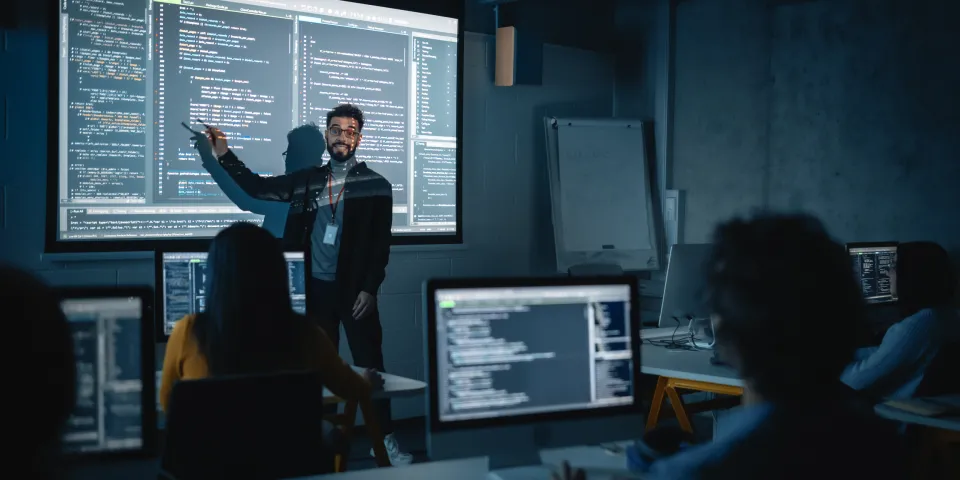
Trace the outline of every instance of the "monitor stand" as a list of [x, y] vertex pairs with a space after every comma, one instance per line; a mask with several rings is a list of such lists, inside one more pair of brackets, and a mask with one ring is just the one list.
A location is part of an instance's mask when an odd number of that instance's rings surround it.
[[542, 464], [538, 447], [515, 449], [509, 452], [496, 453], [489, 456], [489, 469], [488, 480], [552, 480], [553, 469], [546, 465]]

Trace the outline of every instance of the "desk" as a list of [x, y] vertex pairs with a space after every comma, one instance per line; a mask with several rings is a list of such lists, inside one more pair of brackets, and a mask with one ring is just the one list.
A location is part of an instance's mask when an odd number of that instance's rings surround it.
[[[421, 381], [386, 373], [381, 373], [384, 383], [383, 388], [374, 392], [372, 396], [373, 400], [399, 398], [420, 395], [426, 388], [426, 383]], [[354, 401], [346, 401], [324, 388], [324, 404], [328, 405], [340, 403], [345, 403], [343, 414], [335, 416], [329, 420], [340, 426], [345, 438], [350, 442], [355, 424], [358, 402]], [[387, 467], [392, 466], [385, 448], [383, 435], [379, 428], [372, 428], [367, 420], [368, 430], [378, 467]], [[347, 463], [345, 459], [338, 455], [335, 460], [335, 471], [340, 472], [345, 472]], [[354, 370], [361, 374], [366, 370], [364, 368], [353, 366]]]
[[[306, 477], [297, 480], [384, 480], [488, 480], [489, 462], [487, 457], [473, 458], [424, 463], [388, 469], [373, 469], [346, 473]], [[601, 448], [581, 446], [568, 448], [544, 450], [540, 454], [543, 464], [550, 467], [541, 470], [535, 469], [530, 478], [536, 480], [551, 480], [549, 468], [561, 465], [563, 461], [568, 461], [573, 467], [584, 469], [590, 480], [606, 480], [640, 478], [634, 474], [630, 474], [626, 468], [626, 458], [622, 455], [611, 455]]]
[[475, 458], [423, 463], [387, 469], [388, 470], [374, 469], [309, 477], [304, 477], [297, 480], [324, 480], [328, 479], [347, 480], [442, 480], [450, 479], [463, 480], [487, 480], [488, 470], [488, 459], [484, 457]]
[[728, 399], [711, 400], [687, 406], [683, 403], [678, 390], [691, 390], [725, 395], [740, 396], [743, 392], [743, 383], [733, 368], [711, 364], [713, 350], [699, 350], [669, 349], [665, 347], [647, 344], [641, 344], [641, 373], [659, 376], [646, 426], [648, 432], [658, 424], [665, 395], [669, 399], [675, 415], [681, 428], [688, 432], [694, 432], [688, 415], [732, 405]]
[[[874, 408], [878, 416], [891, 420], [908, 424], [956, 432], [960, 433], [960, 416], [956, 415], [934, 417], [926, 416], [902, 410], [886, 404], [879, 404]], [[960, 395], [954, 394], [936, 398], [941, 402], [950, 404], [960, 408]]]
[[[912, 440], [914, 472], [912, 478], [932, 478], [931, 466], [939, 462], [943, 471], [939, 472], [943, 478], [957, 478], [960, 473], [960, 454], [960, 416], [954, 415], [949, 416], [931, 417], [910, 412], [884, 404], [879, 404], [874, 408], [878, 416], [891, 420], [921, 427], [914, 432]], [[935, 398], [941, 402], [960, 407], [960, 395], [954, 394]]]
[[[565, 460], [574, 468], [585, 470], [588, 480], [625, 480], [642, 478], [637, 474], [631, 473], [627, 468], [627, 462], [625, 453], [613, 454], [598, 446], [580, 446], [566, 448], [545, 450], [541, 451], [540, 456], [543, 464], [559, 468]], [[625, 441], [616, 443], [625, 450], [633, 442]]]
[[[387, 373], [381, 373], [384, 383], [383, 389], [373, 392], [373, 399], [386, 399], [401, 398], [421, 395], [426, 390], [426, 383], [421, 381]], [[324, 388], [324, 404], [330, 404], [340, 403], [345, 401]], [[353, 367], [358, 373], [363, 374], [365, 368]]]

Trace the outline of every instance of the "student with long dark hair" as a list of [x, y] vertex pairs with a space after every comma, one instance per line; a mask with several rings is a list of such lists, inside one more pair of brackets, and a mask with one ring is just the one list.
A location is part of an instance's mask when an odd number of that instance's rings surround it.
[[363, 375], [357, 373], [341, 359], [329, 338], [316, 324], [293, 310], [289, 292], [289, 275], [280, 242], [264, 229], [249, 223], [237, 223], [221, 231], [212, 241], [207, 260], [205, 310], [198, 314], [191, 314], [178, 321], [168, 340], [160, 391], [161, 406], [166, 411], [173, 386], [179, 380], [197, 379], [213, 376], [304, 370], [322, 371], [326, 386], [335, 394], [345, 399], [357, 400], [367, 422], [373, 422], [370, 397], [373, 388], [382, 385], [379, 375], [370, 369]]

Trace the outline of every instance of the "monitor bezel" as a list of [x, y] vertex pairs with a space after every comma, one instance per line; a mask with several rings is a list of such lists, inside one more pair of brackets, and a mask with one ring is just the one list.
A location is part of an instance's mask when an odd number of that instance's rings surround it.
[[[425, 363], [428, 388], [427, 403], [428, 432], [445, 432], [470, 429], [480, 429], [499, 426], [529, 425], [545, 421], [574, 420], [642, 413], [642, 404], [639, 387], [642, 376], [640, 365], [640, 299], [638, 278], [631, 275], [616, 276], [511, 278], [431, 279], [424, 282], [425, 346]], [[631, 309], [629, 314], [633, 371], [634, 398], [632, 404], [582, 409], [465, 420], [441, 421], [439, 415], [439, 398], [437, 364], [435, 360], [437, 355], [437, 320], [435, 304], [436, 290], [471, 288], [504, 288], [625, 285], [630, 288]]]
[[96, 461], [104, 459], [153, 457], [158, 453], [159, 435], [156, 382], [156, 346], [153, 329], [154, 297], [153, 289], [146, 286], [126, 286], [124, 287], [66, 287], [56, 288], [59, 302], [75, 299], [94, 299], [139, 297], [141, 302], [141, 317], [140, 334], [142, 391], [141, 396], [142, 432], [143, 442], [140, 448], [127, 450], [88, 452], [65, 452], [62, 445], [60, 451], [66, 462], [79, 462]]
[[[169, 339], [169, 335], [165, 333], [165, 307], [164, 276], [163, 261], [164, 255], [168, 253], [175, 254], [209, 254], [208, 250], [198, 251], [184, 251], [180, 249], [173, 250], [154, 250], [154, 282], [155, 287], [154, 292], [154, 305], [155, 317], [153, 331], [157, 343], [166, 343]], [[303, 255], [306, 268], [305, 276], [309, 277], [309, 268], [310, 266], [309, 257], [306, 251], [297, 249], [285, 249], [283, 254], [296, 253]]]
[[[848, 258], [851, 254], [851, 250], [865, 248], [887, 248], [894, 247], [897, 251], [897, 265], [894, 269], [899, 268], [899, 241], [881, 241], [879, 242], [851, 242], [845, 244], [845, 248]], [[899, 301], [899, 297], [895, 297], [888, 300], [876, 301], [870, 301], [863, 297], [862, 288], [861, 289], [861, 297], [866, 305], [869, 307], [874, 306], [885, 306], [896, 305]]]

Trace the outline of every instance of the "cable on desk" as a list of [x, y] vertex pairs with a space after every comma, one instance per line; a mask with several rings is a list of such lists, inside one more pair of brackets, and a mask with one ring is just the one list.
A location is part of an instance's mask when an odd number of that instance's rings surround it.
[[672, 319], [677, 323], [677, 325], [669, 340], [642, 340], [649, 344], [672, 350], [679, 350], [692, 351], [697, 350], [693, 346], [693, 335], [688, 326], [687, 333], [677, 335], [683, 325], [681, 319], [673, 315]]
[[697, 319], [689, 315], [686, 317], [687, 323], [687, 333], [678, 334], [683, 324], [681, 319], [675, 316], [671, 317], [677, 324], [677, 325], [669, 340], [640, 340], [651, 345], [665, 348], [670, 350], [687, 351], [692, 351], [711, 350], [715, 343], [715, 332], [714, 339], [708, 344], [699, 344], [697, 340], [693, 324]]
[[712, 318], [702, 319], [709, 322], [710, 332], [711, 337], [709, 343], [703, 344], [699, 344], [696, 337], [696, 330], [694, 327], [694, 322], [698, 320], [691, 317], [688, 317], [690, 321], [691, 341], [691, 345], [698, 350], [712, 350], [716, 342], [716, 334]]

